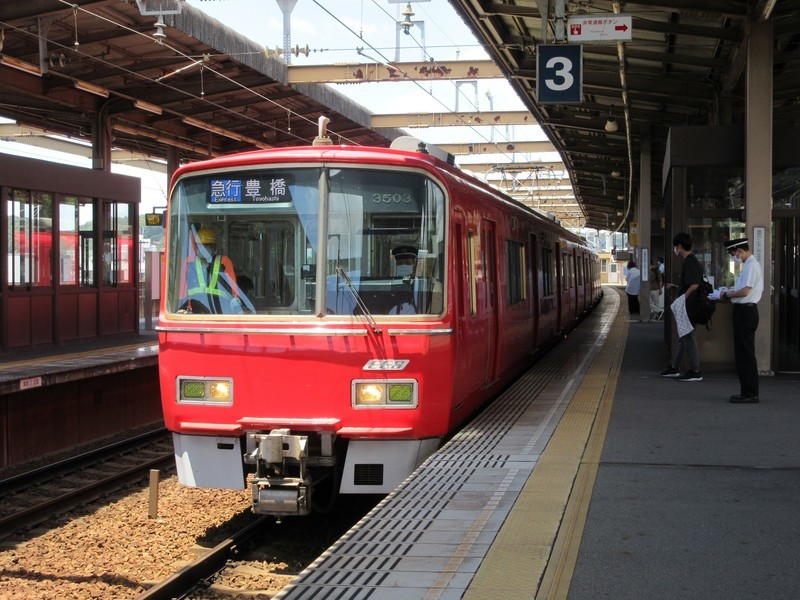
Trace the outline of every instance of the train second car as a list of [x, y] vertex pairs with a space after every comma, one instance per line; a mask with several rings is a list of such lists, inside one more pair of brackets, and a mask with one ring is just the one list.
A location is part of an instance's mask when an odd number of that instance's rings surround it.
[[159, 364], [165, 423], [173, 433], [179, 482], [192, 486], [240, 489], [251, 486], [254, 512], [283, 516], [326, 510], [340, 493], [389, 493], [441, 444], [442, 440], [550, 346], [564, 336], [601, 295], [596, 257], [580, 238], [425, 151], [316, 145], [246, 153], [185, 165], [173, 177], [168, 210], [167, 273], [159, 318]]

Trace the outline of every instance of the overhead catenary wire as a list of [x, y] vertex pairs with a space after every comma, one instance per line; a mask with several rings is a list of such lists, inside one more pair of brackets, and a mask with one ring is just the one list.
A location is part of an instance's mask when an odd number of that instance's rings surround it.
[[[446, 112], [455, 116], [467, 127], [473, 131], [485, 142], [491, 144], [495, 144], [488, 139], [470, 123], [457, 115], [447, 104], [430, 92], [428, 92], [419, 82], [409, 78], [409, 74], [400, 68], [374, 46], [362, 38], [350, 27], [324, 6], [317, 0], [313, 0], [316, 5], [325, 12], [333, 19], [352, 34], [366, 43], [370, 50], [380, 56], [380, 59], [371, 58], [375, 61], [385, 66], [389, 66], [401, 73], [410, 82], [432, 98], [446, 110]], [[411, 36], [418, 45], [431, 59], [431, 63], [435, 66], [435, 62], [416, 39]], [[394, 23], [396, 19], [392, 15], [379, 6], [379, 7]], [[498, 152], [511, 161], [514, 159], [504, 152]], [[366, 56], [362, 50], [359, 54]]]
[[[78, 46], [71, 48], [60, 44], [64, 48], [88, 58], [133, 75], [141, 79], [160, 85], [182, 94], [207, 103], [213, 107], [253, 122], [261, 126], [269, 127], [274, 130], [279, 129], [255, 118], [233, 110], [208, 99], [175, 87], [153, 78], [145, 76], [97, 57], [81, 52]], [[289, 113], [295, 117], [304, 121], [316, 127], [316, 121], [303, 115], [241, 83], [206, 64], [202, 67], [218, 77]], [[145, 37], [187, 59], [187, 61], [195, 62], [196, 58], [153, 36], [139, 31], [105, 16], [91, 11], [82, 7], [77, 7], [77, 10], [139, 36]], [[360, 145], [345, 135], [339, 133], [332, 129], [331, 133], [351, 144]], [[67, 0], [57, 0], [62, 4], [73, 8], [77, 6]], [[305, 139], [289, 132], [291, 136], [305, 142]], [[51, 39], [47, 42], [53, 43]]]

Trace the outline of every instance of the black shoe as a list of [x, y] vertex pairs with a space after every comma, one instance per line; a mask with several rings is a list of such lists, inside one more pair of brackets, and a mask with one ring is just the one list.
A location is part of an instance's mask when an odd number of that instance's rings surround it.
[[669, 366], [666, 370], [661, 373], [662, 378], [663, 377], [667, 377], [676, 378], [680, 376], [680, 374], [679, 370], [671, 366]]
[[691, 371], [687, 371], [686, 373], [678, 377], [678, 381], [690, 382], [695, 381], [702, 381], [703, 378], [700, 372]]
[[759, 403], [759, 398], [757, 396], [734, 395], [729, 398], [729, 402], [738, 404], [741, 403]]

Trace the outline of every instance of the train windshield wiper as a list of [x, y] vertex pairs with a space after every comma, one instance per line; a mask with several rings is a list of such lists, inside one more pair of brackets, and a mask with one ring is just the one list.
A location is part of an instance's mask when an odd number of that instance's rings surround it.
[[373, 317], [346, 272], [342, 267], [336, 267], [337, 274], [341, 276], [359, 308], [367, 320], [372, 331], [377, 335], [381, 334], [381, 329], [377, 327], [377, 325]]

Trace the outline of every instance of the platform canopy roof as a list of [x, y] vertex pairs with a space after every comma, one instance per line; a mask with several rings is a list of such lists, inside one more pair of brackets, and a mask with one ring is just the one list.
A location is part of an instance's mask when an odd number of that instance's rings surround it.
[[[330, 117], [329, 131], [334, 143], [385, 146], [404, 132], [396, 129], [371, 129], [370, 112], [328, 86], [317, 84], [285, 84], [287, 67], [279, 57], [267, 57], [265, 49], [191, 6], [174, 1], [91, 0], [30, 0], [0, 3], [0, 116], [16, 120], [21, 125], [90, 142], [96, 120], [109, 117], [113, 147], [152, 157], [165, 157], [168, 145], [178, 150], [178, 158], [192, 160], [246, 149], [307, 144], [316, 136], [318, 116]], [[140, 8], [182, 4], [181, 14], [144, 14]]]
[[[800, 3], [796, 0], [715, 0], [704, 2], [692, 0], [643, 0], [619, 3], [593, 0], [564, 2], [564, 20], [589, 16], [604, 24], [619, 13], [631, 18], [615, 22], [616, 27], [628, 26], [631, 39], [618, 46], [617, 41], [591, 41], [597, 30], [581, 30], [588, 37], [581, 42], [583, 55], [583, 94], [578, 103], [541, 104], [536, 92], [536, 57], [540, 44], [554, 44], [555, 2], [544, 0], [449, 0], [512, 83], [529, 111], [536, 117], [562, 157], [589, 227], [604, 228], [627, 212], [628, 199], [637, 193], [641, 141], [648, 133], [651, 140], [653, 202], [661, 204], [661, 170], [669, 129], [674, 126], [709, 125], [735, 125], [744, 123], [746, 51], [751, 24], [770, 19], [774, 32], [773, 90], [773, 116], [776, 129], [787, 124], [797, 125], [800, 113]], [[616, 121], [619, 129], [609, 133], [604, 126], [610, 117]]]

